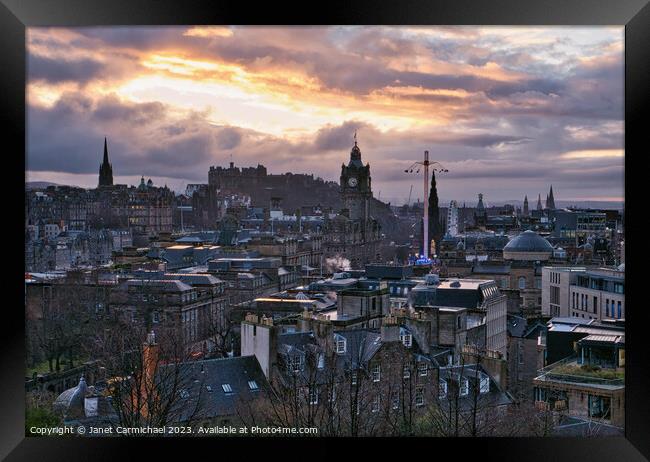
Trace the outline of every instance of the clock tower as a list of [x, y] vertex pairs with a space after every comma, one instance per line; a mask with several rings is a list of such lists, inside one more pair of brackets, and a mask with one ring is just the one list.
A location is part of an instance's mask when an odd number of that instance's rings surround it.
[[340, 191], [343, 208], [349, 210], [349, 218], [352, 220], [360, 220], [365, 222], [370, 218], [369, 211], [369, 204], [372, 197], [370, 169], [369, 164], [364, 165], [361, 159], [361, 152], [358, 146], [355, 132], [355, 142], [350, 154], [350, 159], [348, 165], [342, 164], [340, 183]]

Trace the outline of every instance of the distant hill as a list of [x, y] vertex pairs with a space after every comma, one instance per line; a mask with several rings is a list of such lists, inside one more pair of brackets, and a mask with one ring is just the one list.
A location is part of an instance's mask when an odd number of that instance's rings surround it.
[[26, 182], [25, 184], [25, 188], [26, 190], [35, 189], [44, 189], [50, 186], [59, 186], [61, 185], [55, 183], [42, 181], [36, 181], [32, 182]]

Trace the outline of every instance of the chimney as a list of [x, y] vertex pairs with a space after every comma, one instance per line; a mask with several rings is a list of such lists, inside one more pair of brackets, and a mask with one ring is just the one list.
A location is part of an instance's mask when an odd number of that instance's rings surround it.
[[245, 317], [241, 324], [241, 356], [255, 355], [266, 377], [270, 378], [271, 370], [277, 359], [277, 335], [280, 327], [274, 325], [271, 317], [262, 316], [261, 318], [254, 314], [248, 313]]
[[391, 342], [395, 342], [400, 340], [400, 328], [397, 317], [389, 315], [383, 318], [381, 328], [381, 337], [382, 343]]
[[155, 333], [153, 330], [147, 334], [147, 338], [143, 345], [142, 354], [142, 377], [140, 383], [140, 402], [135, 398], [134, 403], [143, 403], [141, 406], [143, 416], [148, 416], [148, 404], [150, 396], [155, 393], [154, 386], [154, 381], [159, 359], [159, 346], [156, 342], [155, 337]]

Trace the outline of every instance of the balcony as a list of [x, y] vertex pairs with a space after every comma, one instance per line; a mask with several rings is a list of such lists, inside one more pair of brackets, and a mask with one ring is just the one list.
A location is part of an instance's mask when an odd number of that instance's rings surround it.
[[619, 387], [624, 386], [624, 369], [605, 369], [598, 366], [588, 365], [582, 365], [578, 363], [578, 358], [574, 356], [564, 359], [539, 370], [539, 376], [534, 380], [545, 381], [550, 381], [594, 385], [612, 387]]

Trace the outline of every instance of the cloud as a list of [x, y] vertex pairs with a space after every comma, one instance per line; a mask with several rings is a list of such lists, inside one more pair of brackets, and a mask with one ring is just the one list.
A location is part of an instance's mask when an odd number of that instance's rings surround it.
[[141, 174], [193, 182], [206, 181], [209, 165], [224, 165], [232, 158], [237, 165], [265, 164], [271, 172], [301, 171], [336, 180], [341, 163], [347, 160], [356, 130], [364, 161], [372, 163], [373, 185], [385, 197], [405, 195], [414, 179], [403, 175], [404, 168], [421, 157], [424, 149], [451, 171], [440, 180], [446, 194], [473, 197], [475, 188], [498, 195], [551, 182], [567, 194], [599, 192], [604, 188], [621, 191], [623, 135], [623, 55], [622, 32], [610, 29], [430, 27], [202, 27], [30, 28], [28, 35], [30, 92], [28, 116], [28, 168], [33, 171], [96, 175], [104, 136], [108, 136], [110, 156], [117, 174], [132, 178]]
[[82, 84], [99, 77], [107, 70], [103, 63], [89, 59], [66, 60], [54, 59], [38, 55], [29, 54], [27, 64], [28, 79], [33, 80], [45, 80], [56, 83], [63, 82], [76, 82]]

